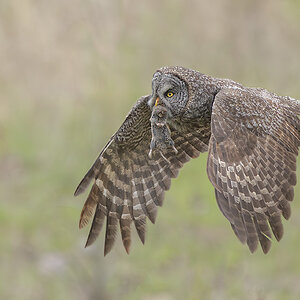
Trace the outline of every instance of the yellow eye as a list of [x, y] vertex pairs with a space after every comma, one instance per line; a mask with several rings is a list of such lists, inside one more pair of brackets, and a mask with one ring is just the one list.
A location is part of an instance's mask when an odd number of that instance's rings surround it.
[[169, 98], [173, 97], [174, 93], [170, 92], [168, 92], [167, 95], [168, 99]]

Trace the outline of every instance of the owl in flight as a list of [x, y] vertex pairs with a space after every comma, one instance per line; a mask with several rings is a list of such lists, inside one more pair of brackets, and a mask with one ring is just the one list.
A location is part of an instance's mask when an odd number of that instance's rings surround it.
[[293, 199], [296, 182], [296, 160], [300, 143], [300, 101], [287, 96], [279, 96], [261, 88], [249, 88], [231, 80], [214, 78], [184, 67], [164, 67], [155, 72], [152, 81], [152, 94], [140, 98], [131, 110], [120, 128], [110, 139], [75, 191], [75, 195], [82, 193], [93, 180], [93, 185], [81, 213], [79, 227], [82, 228], [93, 219], [86, 246], [91, 245], [97, 238], [105, 220], [106, 226], [104, 256], [112, 249], [119, 227], [125, 250], [129, 253], [131, 241], [131, 226], [133, 222], [140, 239], [144, 244], [147, 218], [154, 224], [157, 213], [157, 208], [163, 204], [164, 192], [170, 188], [171, 179], [176, 177], [181, 167], [192, 158], [198, 157], [201, 152], [208, 151], [207, 172], [209, 179], [214, 187], [216, 199], [220, 210], [230, 223], [233, 230], [240, 241], [247, 244], [251, 252], [256, 251], [259, 242], [264, 253], [268, 252], [271, 246], [272, 233], [278, 241], [282, 238], [283, 230], [281, 215], [287, 220], [291, 215], [290, 203]]

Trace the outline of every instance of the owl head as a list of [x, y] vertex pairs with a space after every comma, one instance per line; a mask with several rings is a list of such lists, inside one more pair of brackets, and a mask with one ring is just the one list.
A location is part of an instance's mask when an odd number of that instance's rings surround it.
[[217, 87], [213, 83], [211, 77], [205, 75], [196, 71], [181, 67], [163, 67], [154, 73], [152, 81], [152, 95], [148, 102], [148, 104], [151, 109], [158, 105], [162, 105], [168, 109], [168, 118], [185, 117], [191, 118], [200, 116], [207, 113], [209, 114], [208, 108], [211, 107]]
[[172, 72], [168, 72], [167, 70], [160, 69], [154, 73], [152, 81], [152, 96], [148, 103], [151, 109], [154, 107], [161, 105], [167, 109], [169, 117], [175, 117], [182, 114], [185, 108], [189, 98], [189, 95], [187, 83], [181, 78]]

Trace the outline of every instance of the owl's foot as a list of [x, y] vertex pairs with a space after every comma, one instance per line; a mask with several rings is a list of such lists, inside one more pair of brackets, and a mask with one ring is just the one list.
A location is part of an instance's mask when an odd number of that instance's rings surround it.
[[152, 158], [152, 154], [153, 150], [151, 148], [148, 154], [148, 156], [151, 160]]
[[[151, 160], [153, 157], [153, 149], [156, 149], [154, 148], [150, 148], [150, 150], [148, 154], [148, 156]], [[162, 156], [164, 160], [168, 162], [170, 165], [170, 161], [164, 156], [163, 152], [159, 150], [160, 155]], [[172, 149], [175, 153], [176, 156], [178, 154], [178, 150], [176, 149], [174, 145], [172, 145]]]
[[178, 154], [178, 150], [176, 149], [174, 145], [172, 145], [172, 148], [175, 153], [176, 156]]
[[160, 154], [165, 161], [169, 164], [171, 164], [171, 162], [165, 157], [161, 151], [160, 150]]

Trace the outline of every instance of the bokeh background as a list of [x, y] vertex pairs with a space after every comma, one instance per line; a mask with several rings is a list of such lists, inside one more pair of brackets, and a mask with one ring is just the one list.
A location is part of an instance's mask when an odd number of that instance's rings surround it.
[[206, 154], [186, 165], [168, 193], [155, 225], [149, 224], [145, 247], [141, 245], [135, 233], [130, 256], [126, 254], [119, 239], [108, 257], [103, 257], [103, 233], [92, 247], [83, 249], [89, 228], [78, 231], [78, 219], [86, 194], [77, 198], [73, 197], [74, 189], [108, 139], [118, 127], [138, 97], [151, 92], [151, 78], [156, 69], [165, 65], [183, 65], [214, 76], [231, 78], [248, 86], [260, 86], [283, 95], [289, 95], [300, 99], [300, 4], [298, 0], [235, 0], [195, 1], [166, 0], [160, 1], [110, 0], [52, 0], [0, 0], [0, 295], [0, 299], [58, 300], [62, 299], [87, 300], [133, 299], [152, 300], [197, 299], [300, 299], [300, 202], [300, 184], [296, 188], [292, 218], [285, 224], [285, 234], [280, 244], [275, 241], [269, 255], [264, 255], [260, 249], [253, 255], [236, 239], [228, 223], [217, 208], [213, 190], [206, 176]]

